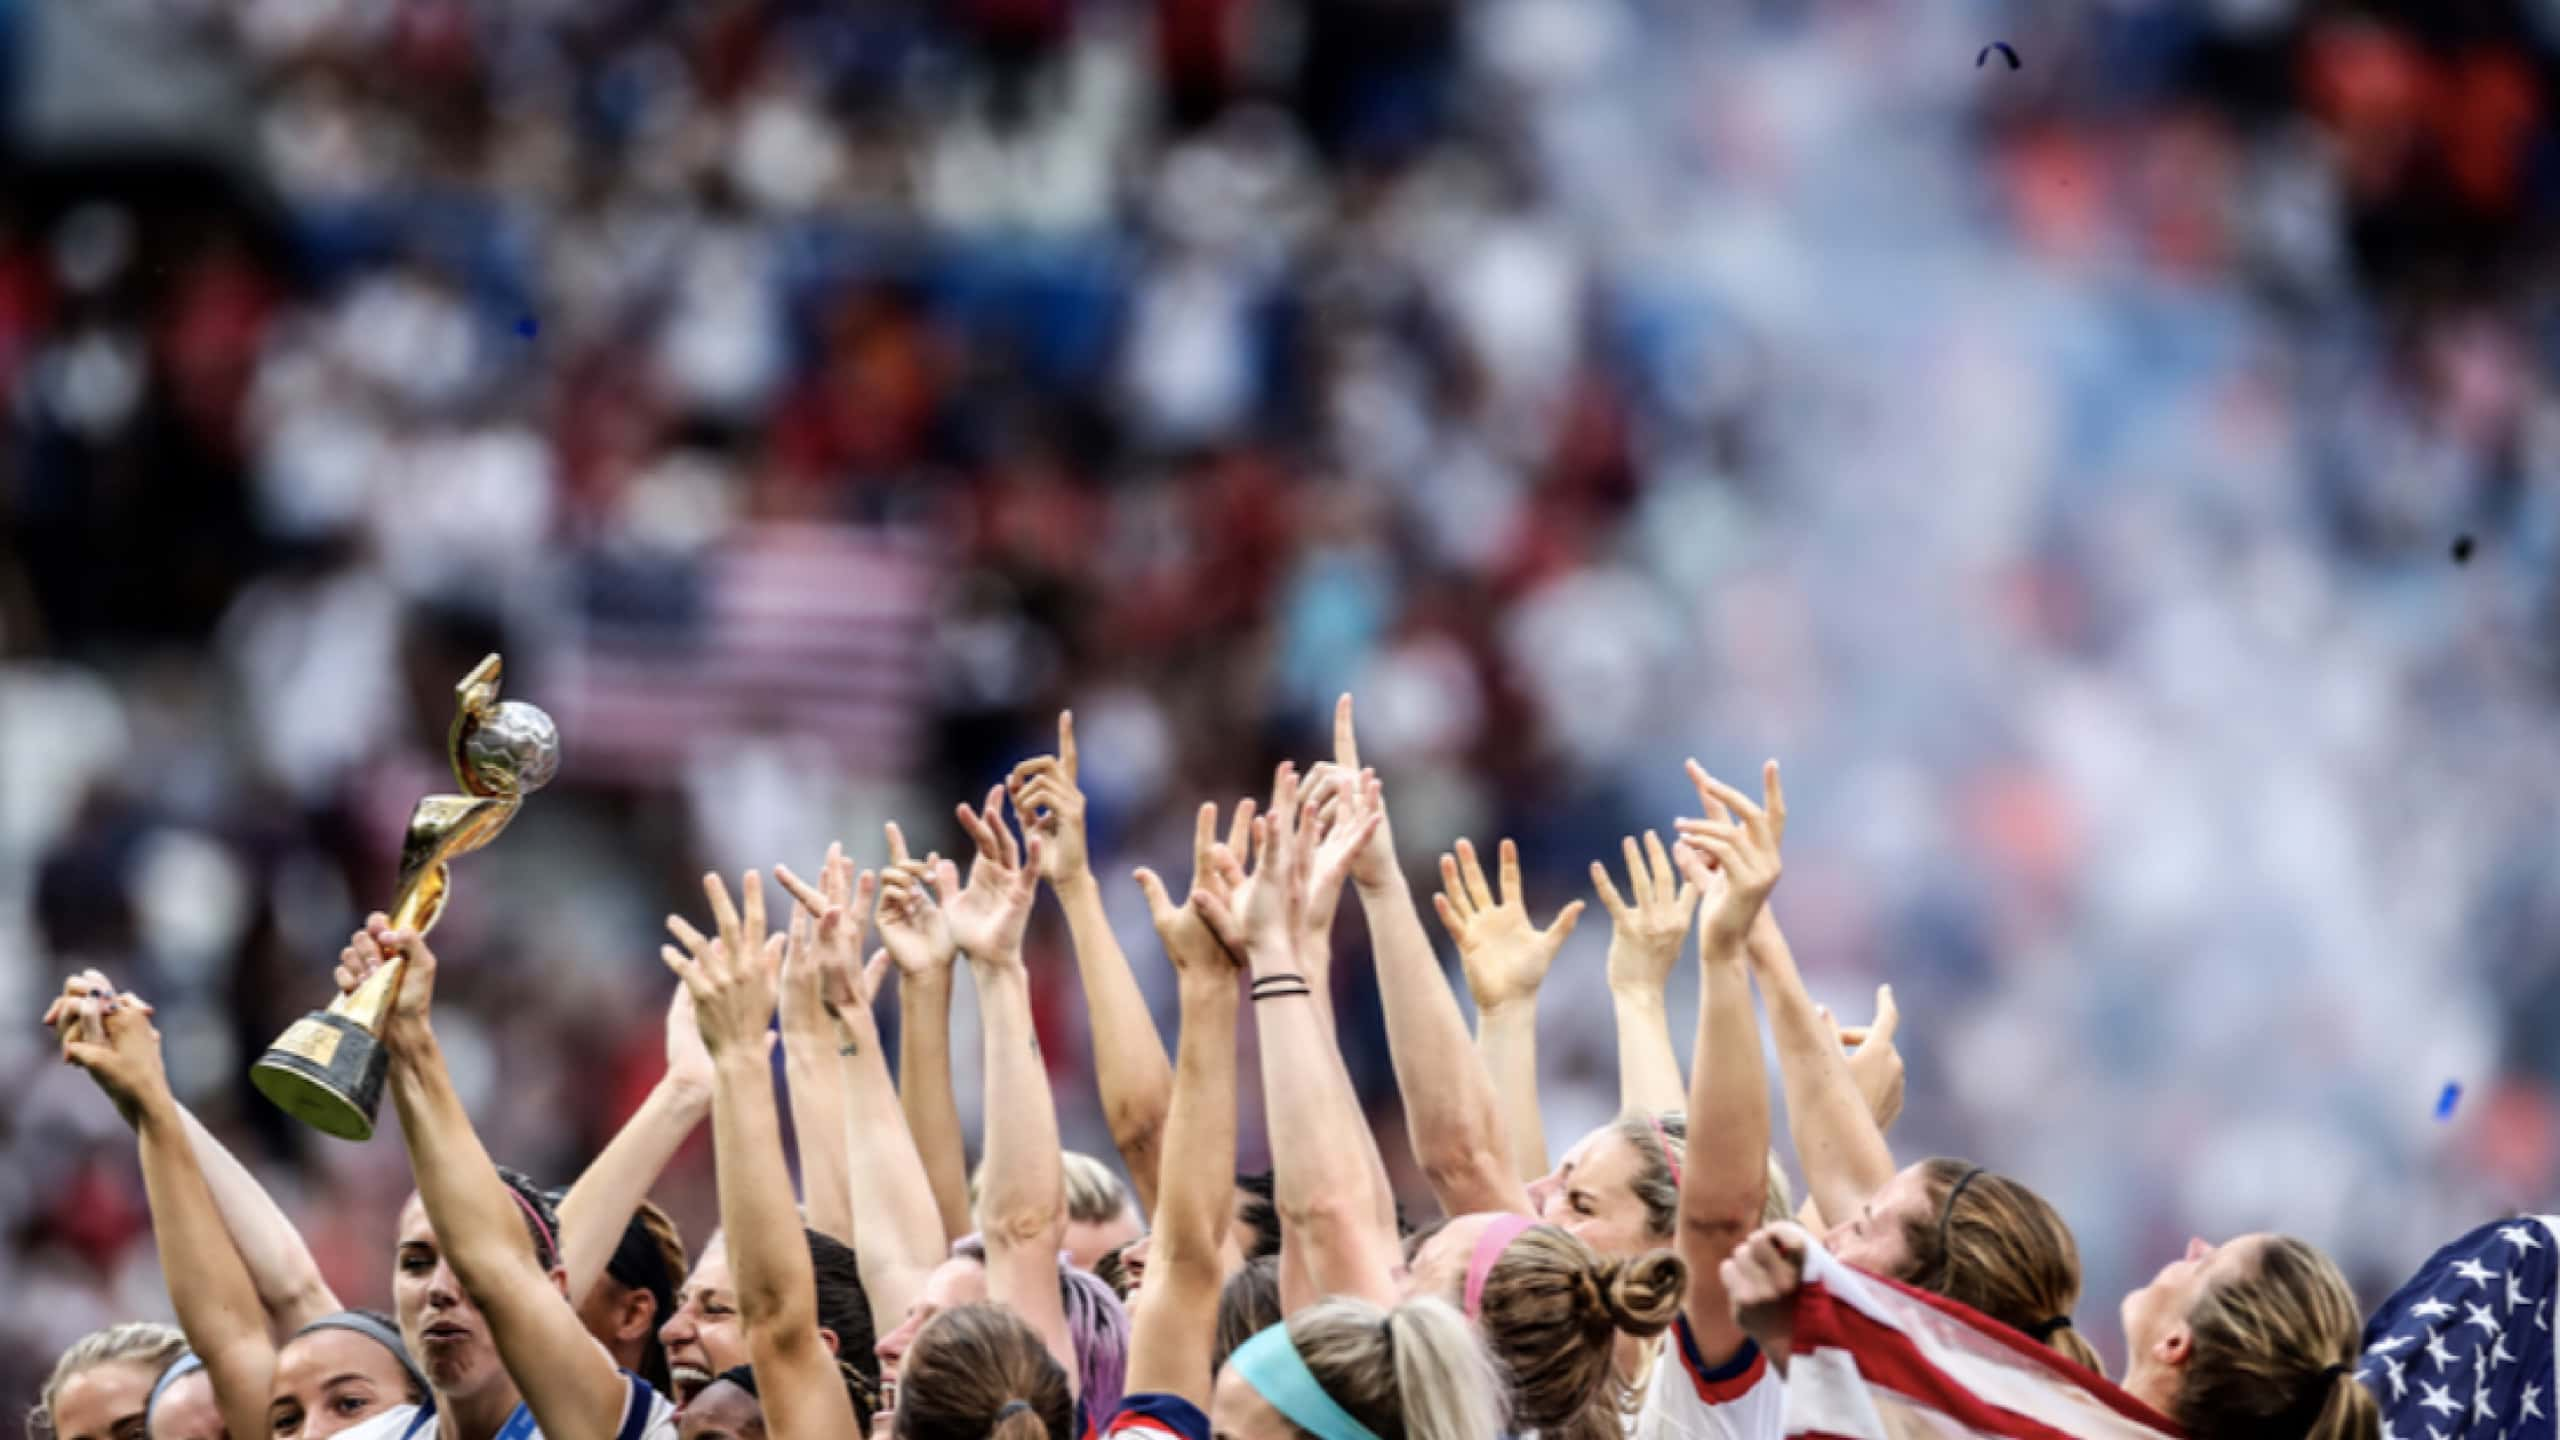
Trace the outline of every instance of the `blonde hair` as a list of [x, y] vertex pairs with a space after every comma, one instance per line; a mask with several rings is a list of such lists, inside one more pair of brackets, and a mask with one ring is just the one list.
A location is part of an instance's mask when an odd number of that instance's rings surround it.
[[[1639, 1167], [1631, 1187], [1646, 1211], [1647, 1235], [1667, 1245], [1677, 1235], [1679, 1186], [1674, 1167], [1676, 1152], [1687, 1140], [1685, 1113], [1629, 1111], [1610, 1123], [1610, 1130], [1634, 1149]], [[1763, 1225], [1791, 1219], [1795, 1211], [1790, 1182], [1774, 1151], [1767, 1156], [1764, 1202], [1760, 1221]]]
[[1328, 1396], [1376, 1435], [1392, 1440], [1479, 1440], [1507, 1432], [1509, 1419], [1501, 1373], [1459, 1310], [1441, 1300], [1417, 1296], [1386, 1311], [1363, 1299], [1335, 1298], [1305, 1308], [1284, 1322], [1290, 1343]]
[[[1118, 1175], [1105, 1162], [1081, 1152], [1062, 1150], [1060, 1156], [1063, 1175], [1067, 1221], [1099, 1225], [1136, 1212], [1135, 1202]], [[983, 1159], [968, 1179], [968, 1201], [973, 1215], [979, 1200], [985, 1168]]]
[[146, 1322], [127, 1322], [85, 1335], [61, 1353], [40, 1392], [41, 1399], [25, 1416], [27, 1440], [52, 1440], [56, 1433], [54, 1411], [64, 1387], [79, 1374], [110, 1363], [135, 1363], [149, 1368], [155, 1378], [188, 1350], [183, 1334], [169, 1325]]
[[2370, 1440], [2381, 1432], [2377, 1400], [2353, 1375], [2364, 1320], [2352, 1293], [2335, 1264], [2314, 1247], [2288, 1236], [2268, 1239], [2251, 1271], [2211, 1286], [2187, 1314], [2192, 1344], [2172, 1414], [2195, 1440]]
[[2070, 1316], [2081, 1294], [2080, 1264], [2072, 1231], [2048, 1202], [2021, 1183], [1962, 1161], [1936, 1157], [1920, 1165], [1928, 1212], [1907, 1218], [1903, 1233], [1911, 1269], [1900, 1277], [1916, 1287], [1955, 1301], [2035, 1338], [2084, 1368], [2103, 1373], [2095, 1348], [2072, 1327]]
[[1490, 1351], [1508, 1372], [1512, 1404], [1521, 1425], [1551, 1436], [1616, 1433], [1618, 1408], [1628, 1399], [1612, 1365], [1617, 1333], [1648, 1339], [1663, 1332], [1677, 1315], [1685, 1292], [1688, 1269], [1676, 1253], [1662, 1248], [1628, 1259], [1600, 1256], [1581, 1240], [1559, 1227], [1542, 1223], [1520, 1232], [1488, 1271], [1476, 1320]]

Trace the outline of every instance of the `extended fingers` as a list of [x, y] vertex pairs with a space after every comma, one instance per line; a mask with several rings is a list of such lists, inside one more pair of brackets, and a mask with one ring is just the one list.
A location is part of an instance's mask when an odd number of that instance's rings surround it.
[[1649, 908], [1653, 903], [1655, 891], [1653, 878], [1640, 853], [1637, 843], [1633, 837], [1623, 837], [1622, 842], [1622, 856], [1630, 877], [1630, 889], [1639, 908]]
[[1890, 983], [1878, 986], [1876, 1019], [1868, 1029], [1868, 1038], [1872, 1041], [1890, 1045], [1899, 1026], [1898, 1006]]
[[1483, 870], [1470, 840], [1460, 837], [1455, 846], [1459, 874], [1465, 885], [1467, 897], [1475, 909], [1484, 910], [1496, 909], [1496, 902], [1486, 882]]
[[1204, 802], [1196, 812], [1192, 871], [1195, 887], [1210, 868], [1210, 852], [1217, 844], [1217, 809], [1214, 803]]
[[774, 873], [775, 878], [801, 909], [822, 912], [830, 902], [830, 897], [795, 874], [787, 864], [777, 863]]
[[1473, 920], [1474, 908], [1467, 898], [1467, 891], [1456, 860], [1451, 855], [1442, 854], [1439, 863], [1444, 895], [1455, 909], [1459, 920]]
[[1648, 829], [1645, 834], [1645, 851], [1656, 896], [1667, 901], [1672, 899], [1677, 883], [1676, 873], [1657, 830]]
[[1354, 723], [1354, 706], [1352, 694], [1346, 692], [1338, 699], [1334, 720], [1334, 762], [1346, 770], [1356, 771], [1360, 769]]
[[892, 821], [883, 825], [888, 848], [889, 864], [893, 867], [903, 866], [909, 863], [910, 857], [902, 830], [896, 822]]
[[1060, 711], [1058, 759], [1068, 781], [1072, 783], [1078, 773], [1078, 754], [1072, 709]]
[[716, 872], [708, 872], [703, 877], [704, 890], [715, 922], [715, 935], [735, 952], [740, 943], [741, 929], [741, 915], [730, 896], [724, 879]]
[[1506, 836], [1498, 845], [1498, 871], [1501, 888], [1500, 894], [1504, 903], [1525, 905], [1525, 891], [1515, 842]]
[[1626, 903], [1617, 890], [1605, 865], [1595, 860], [1590, 865], [1591, 879], [1605, 909], [1615, 920], [1626, 912]]
[[1253, 832], [1253, 821], [1257, 811], [1257, 802], [1251, 797], [1245, 797], [1239, 802], [1231, 821], [1229, 837], [1224, 848], [1240, 860], [1249, 853], [1249, 842]]
[[1584, 901], [1577, 899], [1568, 903], [1544, 932], [1544, 936], [1551, 945], [1560, 945], [1570, 934], [1577, 924], [1586, 907]]

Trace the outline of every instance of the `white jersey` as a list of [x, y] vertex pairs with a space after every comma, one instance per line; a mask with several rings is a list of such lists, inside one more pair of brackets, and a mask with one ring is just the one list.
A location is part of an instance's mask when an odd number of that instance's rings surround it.
[[[676, 1440], [675, 1406], [644, 1381], [626, 1371], [627, 1393], [615, 1440]], [[361, 1436], [365, 1440], [435, 1440], [436, 1418], [432, 1405], [425, 1407], [404, 1406], [377, 1416], [341, 1434], [347, 1440]], [[543, 1440], [527, 1405], [519, 1403], [494, 1440]]]
[[1657, 1365], [1634, 1431], [1637, 1440], [1780, 1440], [1784, 1433], [1784, 1382], [1754, 1342], [1748, 1341], [1725, 1364], [1711, 1368], [1703, 1362], [1685, 1315], [1677, 1323], [1669, 1362]]

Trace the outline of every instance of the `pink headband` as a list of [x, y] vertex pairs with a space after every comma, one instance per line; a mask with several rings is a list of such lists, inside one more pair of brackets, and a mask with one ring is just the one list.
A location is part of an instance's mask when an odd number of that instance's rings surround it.
[[1682, 1183], [1681, 1163], [1678, 1152], [1661, 1121], [1648, 1115], [1648, 1120], [1660, 1144], [1676, 1187]]
[[1483, 1290], [1492, 1269], [1513, 1242], [1539, 1222], [1530, 1217], [1517, 1214], [1503, 1214], [1488, 1224], [1474, 1245], [1464, 1289], [1464, 1311], [1471, 1320], [1480, 1310]]
[[[558, 1248], [549, 1226], [545, 1224], [538, 1209], [511, 1185], [505, 1187], [508, 1193], [530, 1221], [538, 1239], [537, 1260], [549, 1264], [558, 1264]], [[551, 1252], [550, 1259], [546, 1262], [540, 1252], [547, 1249]]]

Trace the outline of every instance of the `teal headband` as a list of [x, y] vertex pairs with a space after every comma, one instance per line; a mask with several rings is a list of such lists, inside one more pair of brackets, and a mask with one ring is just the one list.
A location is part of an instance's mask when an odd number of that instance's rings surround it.
[[1306, 1365], [1283, 1322], [1266, 1327], [1233, 1351], [1228, 1361], [1276, 1412], [1319, 1440], [1378, 1440], [1377, 1436], [1350, 1415], [1326, 1391]]

